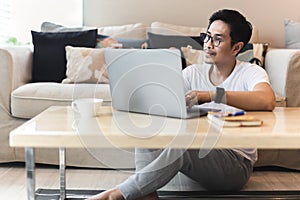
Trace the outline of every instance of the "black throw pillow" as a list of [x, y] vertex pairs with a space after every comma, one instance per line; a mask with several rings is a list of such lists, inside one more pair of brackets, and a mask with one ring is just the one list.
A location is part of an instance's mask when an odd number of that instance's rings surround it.
[[[163, 48], [169, 48], [173, 47], [176, 48], [181, 49], [181, 47], [185, 47], [190, 46], [194, 49], [201, 50], [203, 49], [203, 41], [200, 36], [193, 36], [173, 35], [164, 35], [156, 34], [149, 32], [148, 33], [148, 47], [152, 49]], [[182, 52], [181, 51], [182, 59], [182, 68], [183, 70], [186, 66], [186, 62]]]
[[148, 31], [149, 44], [149, 48], [155, 48], [153, 49], [160, 48], [169, 48], [174, 47], [179, 49], [182, 47], [187, 47], [188, 45], [192, 47], [193, 49], [202, 50], [203, 48], [203, 42], [201, 39], [200, 35], [198, 36], [193, 36], [173, 35], [164, 35], [156, 34], [149, 32]]
[[96, 44], [97, 28], [92, 30], [73, 32], [39, 32], [31, 31], [32, 36], [32, 40], [34, 47], [33, 55], [33, 59], [32, 78], [31, 82], [60, 82], [67, 76], [65, 75], [66, 69], [66, 57], [65, 46], [69, 45], [76, 47], [87, 47], [94, 48]]

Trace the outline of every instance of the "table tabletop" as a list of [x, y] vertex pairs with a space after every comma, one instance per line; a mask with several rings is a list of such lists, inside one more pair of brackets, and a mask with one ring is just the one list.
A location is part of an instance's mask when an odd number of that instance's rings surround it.
[[200, 117], [192, 119], [178, 119], [151, 115], [132, 113], [114, 110], [111, 106], [102, 106], [97, 117], [91, 118], [83, 118], [74, 112], [71, 107], [61, 106], [52, 106], [14, 130], [10, 134], [10, 146], [15, 147], [49, 147], [82, 148], [86, 147], [109, 148], [133, 148], [137, 147], [146, 148], [227, 148], [278, 148], [291, 149], [300, 147], [300, 108], [289, 108], [277, 107], [273, 112], [246, 112], [251, 115], [263, 120], [263, 125], [256, 127], [237, 127], [225, 128], [219, 127], [213, 124], [205, 117]]

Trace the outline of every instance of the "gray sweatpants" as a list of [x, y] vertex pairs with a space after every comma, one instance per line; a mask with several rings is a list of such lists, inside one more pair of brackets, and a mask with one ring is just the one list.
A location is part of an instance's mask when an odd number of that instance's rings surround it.
[[199, 156], [199, 150], [172, 149], [168, 148], [163, 150], [151, 149], [136, 149], [136, 164], [136, 173], [128, 178], [126, 181], [116, 187], [121, 191], [121, 192], [126, 200], [136, 199], [156, 191], [165, 185], [179, 172], [181, 172], [201, 184], [201, 186], [209, 190], [218, 191], [231, 191], [241, 189], [248, 181], [253, 169], [253, 166], [250, 161], [234, 151], [225, 149], [213, 149], [204, 157]]

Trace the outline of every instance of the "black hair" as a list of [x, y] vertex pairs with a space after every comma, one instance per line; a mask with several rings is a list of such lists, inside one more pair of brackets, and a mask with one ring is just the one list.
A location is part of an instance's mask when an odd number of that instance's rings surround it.
[[252, 27], [251, 23], [247, 21], [245, 17], [242, 14], [235, 10], [223, 9], [213, 13], [209, 19], [209, 22], [208, 29], [212, 23], [217, 20], [220, 20], [224, 22], [229, 25], [230, 31], [231, 43], [232, 47], [235, 43], [239, 42], [243, 42], [245, 46], [249, 41], [251, 37], [252, 33]]

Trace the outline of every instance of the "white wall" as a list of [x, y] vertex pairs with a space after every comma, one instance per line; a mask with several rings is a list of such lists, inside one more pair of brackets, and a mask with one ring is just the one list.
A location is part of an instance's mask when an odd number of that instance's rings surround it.
[[25, 42], [31, 41], [31, 35], [30, 30], [39, 31], [41, 23], [45, 21], [49, 21], [68, 26], [82, 26], [82, 17], [83, 13], [82, 9], [82, 0], [11, 0], [12, 14], [11, 12], [12, 17], [11, 22], [11, 28], [10, 26], [12, 36], [18, 37], [18, 40]]
[[300, 22], [300, 1], [298, 0], [240, 0], [84, 0], [84, 25], [91, 26], [96, 26], [119, 25], [129, 23], [143, 22], [149, 25], [153, 21], [159, 21], [169, 23], [191, 26], [206, 26], [210, 14], [219, 9], [226, 8], [231, 8], [236, 9], [243, 13], [253, 25], [257, 26], [259, 33], [259, 40], [262, 42], [269, 42], [272, 47], [285, 47], [284, 32], [284, 26], [283, 22], [284, 18], [289, 18]]

